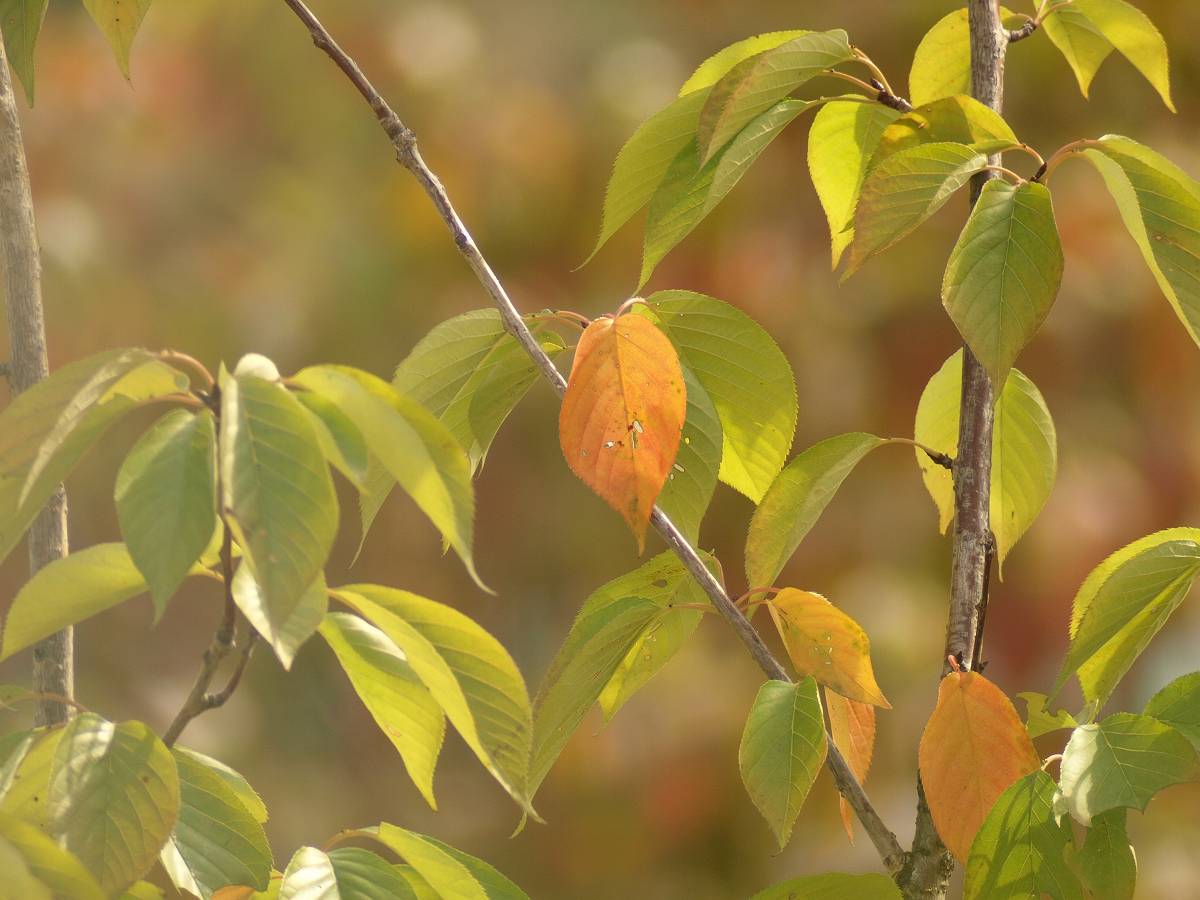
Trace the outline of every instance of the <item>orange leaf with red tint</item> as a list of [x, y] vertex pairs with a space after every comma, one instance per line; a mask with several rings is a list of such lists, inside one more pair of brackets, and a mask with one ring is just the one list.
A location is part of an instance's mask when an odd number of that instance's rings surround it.
[[[876, 729], [876, 712], [874, 706], [849, 699], [826, 689], [825, 698], [833, 742], [845, 758], [850, 768], [860, 783], [864, 782], [870, 769], [875, 741]], [[841, 817], [848, 837], [853, 844], [853, 812], [844, 797], [839, 797]]]
[[636, 537], [640, 553], [652, 508], [674, 464], [685, 417], [686, 392], [678, 356], [671, 342], [647, 317], [627, 314], [593, 321], [580, 337], [560, 415], [560, 444], [569, 466], [586, 484], [624, 517]]
[[978, 673], [952, 672], [941, 681], [937, 705], [925, 728], [919, 747], [919, 769], [933, 821], [941, 840], [960, 862], [965, 863], [974, 838], [994, 803], [1011, 784], [1040, 767], [1040, 760], [1022, 721], [1005, 693]]

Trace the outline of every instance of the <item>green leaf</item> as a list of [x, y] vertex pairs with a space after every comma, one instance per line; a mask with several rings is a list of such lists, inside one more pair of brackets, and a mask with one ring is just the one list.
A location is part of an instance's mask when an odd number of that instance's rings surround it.
[[1195, 672], [1177, 678], [1152, 697], [1146, 704], [1144, 715], [1150, 716], [1174, 728], [1191, 741], [1194, 747], [1200, 752], [1200, 672]]
[[[944, 16], [925, 34], [915, 51], [909, 77], [909, 99], [914, 106], [921, 106], [936, 100], [955, 95], [971, 94], [969, 31], [967, 9], [960, 8]], [[1001, 6], [999, 12], [1002, 23], [1010, 30], [1020, 26], [1024, 19]]]
[[646, 306], [656, 322], [677, 349], [682, 365], [693, 373], [711, 399], [721, 423], [723, 443], [719, 479], [758, 503], [784, 464], [791, 445], [797, 418], [796, 388], [790, 364], [772, 339], [755, 321], [735, 307], [711, 297], [686, 291], [662, 291], [649, 296]]
[[14, 816], [48, 831], [47, 794], [58, 746], [66, 730], [60, 727], [46, 731], [35, 731], [22, 738], [6, 761], [0, 780], [0, 812]]
[[177, 756], [182, 754], [197, 763], [206, 767], [225, 782], [226, 786], [233, 791], [241, 805], [249, 811], [256, 822], [261, 824], [268, 821], [268, 812], [261, 798], [241, 774], [222, 762], [199, 752], [175, 745], [171, 751]]
[[1027, 708], [1026, 727], [1031, 739], [1059, 730], [1075, 728], [1080, 724], [1075, 717], [1062, 708], [1052, 715], [1046, 711], [1048, 697], [1044, 694], [1033, 692], [1020, 692], [1016, 696], [1024, 700]]
[[116, 508], [122, 534], [131, 557], [145, 576], [153, 598], [158, 619], [176, 590], [208, 545], [217, 523], [216, 496], [216, 437], [214, 416], [207, 410], [197, 413], [177, 408], [163, 417], [136, 443], [119, 470], [115, 490]]
[[[529, 900], [528, 896], [514, 883], [489, 864], [429, 836], [410, 831], [383, 822], [373, 836], [400, 855], [443, 897], [464, 898], [479, 896], [488, 900]], [[483, 894], [474, 894], [477, 885]]]
[[333, 593], [383, 632], [398, 648], [476, 756], [513, 798], [529, 812], [532, 792], [526, 788], [530, 752], [532, 712], [525, 684], [513, 660], [498, 641], [471, 619], [448, 606], [399, 590], [361, 583], [336, 589]]
[[165, 895], [162, 889], [146, 881], [142, 880], [133, 884], [121, 894], [119, 900], [163, 900]]
[[1176, 111], [1170, 95], [1167, 47], [1162, 35], [1147, 16], [1139, 9], [1123, 0], [1073, 0], [1070, 8], [1083, 17], [1145, 77], [1160, 95], [1168, 109]]
[[851, 275], [870, 257], [888, 248], [910, 233], [946, 203], [950, 197], [987, 164], [987, 156], [964, 144], [947, 142], [920, 145], [893, 153], [871, 170], [864, 181], [855, 214], [855, 236], [842, 277], [843, 281]]
[[75, 717], [66, 725], [55, 752], [47, 790], [49, 833], [96, 875], [102, 887], [111, 894], [129, 886], [151, 866], [172, 831], [180, 810], [180, 784], [172, 754], [146, 725], [138, 722], [110, 723], [88, 712]]
[[813, 78], [853, 57], [846, 32], [840, 29], [824, 32], [809, 32], [738, 63], [713, 85], [700, 114], [696, 135], [701, 163], [706, 162], [756, 118]]
[[50, 890], [31, 873], [19, 850], [0, 836], [0, 870], [5, 874], [5, 882], [0, 884], [0, 900], [53, 900]]
[[340, 366], [317, 366], [304, 369], [293, 378], [294, 382], [325, 397], [338, 406], [360, 429], [373, 456], [414, 500], [460, 557], [471, 576], [482, 589], [487, 589], [475, 571], [472, 554], [474, 502], [471, 474], [466, 454], [449, 430], [428, 410], [381, 379], [356, 369]]
[[823, 715], [816, 682], [810, 676], [796, 683], [769, 680], [760, 688], [748, 717], [739, 748], [739, 766], [743, 782], [752, 801], [767, 821], [782, 850], [788, 842], [794, 823], [826, 757], [827, 749]]
[[775, 479], [752, 516], [745, 546], [745, 560], [748, 583], [752, 586], [770, 586], [833, 497], [842, 483], [862, 458], [887, 441], [873, 435], [855, 432], [829, 438], [811, 447], [795, 457]]
[[0, 0], [0, 27], [2, 27], [7, 57], [12, 68], [22, 82], [28, 103], [32, 107], [34, 100], [35, 76], [34, 55], [37, 42], [49, 0]]
[[857, 875], [838, 873], [831, 873], [791, 879], [768, 888], [754, 895], [753, 900], [900, 900], [902, 895], [892, 879], [882, 874], [867, 874]]
[[1121, 713], [1110, 716], [1099, 723], [1082, 726], [1074, 731], [1063, 753], [1059, 786], [1065, 808], [1080, 824], [1089, 825], [1094, 817], [1113, 809], [1126, 807], [1144, 810], [1152, 796], [1166, 787], [1196, 779], [1200, 772], [1196, 751], [1184, 737], [1172, 728], [1146, 716]]
[[1157, 283], [1194, 340], [1200, 345], [1200, 185], [1162, 155], [1128, 138], [1108, 134], [1082, 153], [1099, 171], [1116, 203], [1123, 222], [1138, 246]]
[[[70, 900], [103, 900], [106, 896], [95, 879], [75, 856], [60, 847], [36, 826], [9, 815], [0, 814], [0, 846], [9, 850], [13, 859], [45, 892], [44, 896], [66, 897]], [[38, 895], [38, 889], [25, 886], [20, 890], [16, 890], [20, 885], [14, 863], [6, 860], [0, 850], [0, 872], [4, 872], [5, 884], [0, 887], [0, 896], [14, 900], [31, 900]], [[7, 887], [11, 893], [5, 893]]]
[[340, 900], [358, 899], [369, 900], [418, 900], [418, 896], [404, 875], [397, 871], [398, 867], [391, 864], [375, 853], [358, 847], [339, 847], [328, 853]]
[[1111, 555], [1091, 572], [1075, 597], [1070, 628], [1071, 644], [1055, 684], [1056, 693], [1072, 674], [1077, 674], [1086, 699], [1103, 703], [1126, 672], [1186, 596], [1200, 570], [1200, 529], [1176, 528], [1146, 536]]
[[751, 120], [724, 149], [702, 164], [696, 143], [688, 143], [674, 159], [650, 202], [646, 220], [642, 267], [638, 285], [639, 290], [649, 279], [659, 262], [693, 230], [727, 195], [766, 148], [799, 114], [815, 105], [813, 101], [783, 99]]
[[[1040, 513], [1053, 487], [1057, 469], [1057, 446], [1055, 428], [1040, 391], [1027, 377], [1014, 368], [1010, 373], [995, 408], [990, 491], [990, 522], [997, 541], [998, 560], [1001, 567], [1009, 552]], [[915, 441], [953, 457], [957, 453], [962, 356], [960, 349], [931, 377], [919, 401], [914, 429]], [[939, 512], [940, 530], [945, 533], [954, 515], [953, 483], [950, 471], [932, 462], [921, 449], [915, 450], [924, 483]]]
[[722, 453], [723, 435], [720, 420], [712, 400], [693, 372], [684, 365], [683, 370], [687, 402], [684, 426], [673, 469], [658, 496], [657, 504], [693, 545], [698, 541], [700, 526], [715, 490]]
[[[245, 556], [234, 586], [242, 588], [239, 601], [244, 613], [274, 647], [286, 667], [295, 648], [315, 628], [321, 617], [312, 622], [303, 612], [313, 607], [313, 586], [328, 557], [338, 526], [338, 506], [330, 474], [312, 421], [305, 407], [281, 384], [250, 375], [222, 377], [222, 409], [219, 440], [224, 516]], [[293, 628], [292, 621], [302, 622], [305, 628]]]
[[153, 0], [83, 0], [84, 5], [93, 19], [105, 35], [112, 48], [119, 66], [126, 79], [130, 79], [129, 60], [131, 47], [143, 19]]
[[431, 807], [437, 809], [433, 789], [433, 777], [445, 730], [445, 717], [440, 706], [423, 684], [398, 647], [381, 631], [357, 616], [343, 613], [329, 613], [321, 624], [320, 633], [330, 646], [358, 695], [376, 723], [397, 749], [411, 778]]
[[1003, 385], [1016, 358], [1033, 337], [1051, 309], [1058, 292], [1063, 270], [1063, 255], [1049, 191], [1042, 184], [1027, 182], [1017, 186], [1001, 179], [991, 179], [985, 185], [951, 254], [942, 285], [942, 303], [967, 344], [988, 372], [993, 385]]
[[161, 861], [176, 888], [207, 899], [219, 888], [229, 885], [246, 885], [261, 891], [267, 889], [272, 867], [271, 851], [261, 824], [220, 774], [215, 772], [193, 755], [174, 749], [173, 754], [179, 777], [181, 804], [173, 835], [161, 852]]
[[235, 573], [232, 586], [234, 600], [249, 622], [272, 647], [285, 670], [290, 669], [299, 648], [317, 629], [325, 615], [328, 607], [328, 593], [323, 573], [319, 573], [314, 581], [293, 602], [281, 603], [273, 600], [263, 589], [254, 570], [244, 560]]
[[808, 33], [808, 30], [786, 30], [761, 34], [743, 39], [722, 49], [709, 57], [695, 70], [679, 91], [680, 97], [690, 93], [710, 87], [718, 81], [737, 64], [750, 57], [761, 53]]
[[1136, 881], [1137, 867], [1135, 856], [1126, 831], [1127, 811], [1122, 808], [1109, 811], [1094, 817], [1083, 846], [1078, 856], [1084, 882], [1094, 900], [1133, 900]]
[[1113, 51], [1113, 46], [1090, 19], [1073, 4], [1057, 6], [1043, 19], [1041, 26], [1053, 44], [1059, 49], [1074, 73], [1083, 96], [1087, 98], [1092, 80], [1101, 65]]
[[1074, 843], [1069, 823], [1059, 820], [1052, 810], [1056, 784], [1044, 771], [1036, 771], [1014, 782], [996, 801], [973, 841], [967, 861], [964, 900], [1004, 900], [1008, 898], [1040, 898], [1047, 895], [1056, 900], [1082, 900], [1084, 895], [1077, 876], [1066, 866], [1064, 853]]
[[980, 153], [996, 153], [1019, 145], [1019, 140], [1011, 128], [996, 111], [969, 96], [959, 95], [936, 100], [902, 115], [885, 128], [869, 167], [873, 169], [898, 152], [929, 144], [951, 142], [965, 145]]
[[153, 358], [146, 350], [112, 350], [67, 365], [55, 371], [50, 377], [17, 395], [0, 414], [0, 560], [8, 555], [61, 481], [113, 423], [142, 402], [187, 390], [187, 380], [181, 373]]
[[835, 269], [844, 251], [853, 239], [854, 214], [862, 184], [883, 132], [901, 113], [881, 104], [841, 101], [826, 103], [817, 113], [810, 130], [808, 142], [808, 164], [810, 175], [829, 224], [832, 248], [832, 264]]
[[369, 455], [366, 444], [358, 427], [333, 403], [323, 396], [307, 391], [300, 391], [294, 395], [311, 415], [311, 420], [326, 460], [336, 468], [361, 491], [366, 489], [369, 464]]

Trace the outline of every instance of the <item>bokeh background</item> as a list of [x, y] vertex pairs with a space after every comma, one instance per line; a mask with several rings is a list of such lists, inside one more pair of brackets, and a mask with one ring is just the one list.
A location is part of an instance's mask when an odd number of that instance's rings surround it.
[[[45, 291], [52, 365], [118, 345], [182, 348], [213, 366], [252, 350], [271, 356], [285, 372], [313, 362], [348, 362], [385, 375], [434, 323], [488, 303], [414, 182], [396, 165], [370, 114], [280, 1], [156, 3], [134, 48], [131, 87], [78, 3], [52, 2], [39, 49], [38, 104], [24, 118], [45, 262]], [[797, 873], [876, 870], [878, 863], [865, 837], [852, 847], [839, 828], [833, 785], [822, 775], [783, 854], [739, 785], [735, 755], [745, 714], [762, 676], [722, 622], [711, 618], [674, 662], [605, 728], [593, 712], [538, 795], [548, 825], [509, 839], [518, 812], [455, 737], [448, 738], [436, 785], [442, 811], [428, 810], [319, 640], [306, 645], [289, 674], [262, 652], [231, 704], [194, 722], [184, 741], [239, 768], [267, 799], [277, 860], [342, 828], [386, 820], [432, 834], [494, 863], [537, 898], [736, 898]], [[423, 150], [519, 306], [609, 312], [633, 289], [639, 262], [640, 230], [630, 225], [590, 266], [573, 271], [591, 248], [611, 159], [639, 121], [669, 100], [695, 63], [737, 38], [772, 29], [845, 27], [900, 86], [920, 35], [954, 3], [576, 0], [329, 0], [314, 7], [421, 137]], [[1068, 260], [1062, 295], [1020, 366], [1042, 389], [1059, 428], [1059, 482], [1043, 514], [1011, 556], [988, 617], [988, 674], [1010, 692], [1048, 689], [1064, 649], [1070, 601], [1085, 574], [1109, 552], [1154, 529], [1200, 522], [1200, 354], [1156, 289], [1094, 172], [1076, 163], [1054, 176], [1056, 209]], [[937, 298], [943, 265], [965, 212], [960, 201], [841, 288], [828, 268], [828, 234], [805, 167], [805, 128], [797, 126], [775, 143], [734, 193], [660, 268], [650, 287], [700, 290], [740, 306], [772, 332], [795, 368], [801, 410], [795, 449], [848, 429], [908, 436], [921, 387], [958, 343]], [[533, 690], [587, 593], [639, 562], [623, 523], [571, 476], [558, 453], [554, 396], [539, 383], [502, 431], [478, 482], [477, 563], [499, 598], [482, 596], [407, 498], [391, 499], [351, 572], [357, 530], [350, 493], [329, 579], [377, 580], [448, 602], [477, 618], [510, 648]], [[849, 480], [780, 582], [822, 591], [862, 622], [872, 638], [876, 671], [895, 708], [882, 716], [869, 793], [904, 841], [912, 834], [917, 736], [934, 702], [947, 600], [948, 551], [910, 451], [894, 446], [869, 457]], [[1200, 63], [1194, 50], [1200, 3], [1143, 0], [1170, 43], [1177, 115], [1170, 115], [1124, 59], [1110, 59], [1084, 102], [1067, 67], [1043, 34], [1012, 48], [1007, 113], [1016, 131], [1046, 154], [1067, 140], [1109, 132], [1133, 134], [1200, 174]], [[148, 600], [133, 601], [78, 628], [79, 699], [112, 718], [140, 718], [162, 728], [182, 701], [219, 612], [212, 586], [189, 585], [155, 629]], [[1171, 790], [1131, 820], [1142, 871], [1139, 897], [1200, 896], [1200, 784]], [[114, 432], [69, 481], [73, 547], [118, 538], [110, 494], [116, 467], [137, 433], [132, 423]], [[1153, 644], [1113, 704], [1134, 710], [1171, 677], [1197, 668], [1200, 604], [1192, 601]], [[738, 593], [748, 501], [721, 487], [702, 533]], [[0, 603], [8, 603], [26, 574], [23, 552], [0, 565]], [[27, 657], [0, 666], [3, 681], [26, 678]]]

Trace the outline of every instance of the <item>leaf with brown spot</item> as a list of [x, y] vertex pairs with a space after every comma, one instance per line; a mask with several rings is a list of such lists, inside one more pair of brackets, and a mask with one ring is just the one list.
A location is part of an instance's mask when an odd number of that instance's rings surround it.
[[[830, 723], [830, 732], [835, 745], [845, 758], [852, 772], [860, 783], [865, 781], [871, 766], [876, 734], [876, 714], [874, 706], [848, 699], [827, 689], [824, 694]], [[853, 844], [853, 811], [844, 797], [839, 796], [839, 804], [842, 821], [848, 837]]]
[[937, 705], [926, 726], [919, 746], [919, 769], [934, 824], [944, 843], [959, 861], [965, 863], [974, 838], [998, 798], [1011, 784], [1040, 767], [1040, 760], [1028, 734], [1010, 700], [997, 686], [975, 672], [952, 672], [941, 681]]
[[802, 675], [810, 675], [830, 689], [852, 700], [886, 708], [892, 708], [876, 683], [871, 663], [868, 637], [860, 625], [819, 594], [786, 587], [776, 595], [769, 605], [771, 615], [797, 672]]
[[673, 466], [685, 418], [686, 390], [677, 353], [668, 338], [645, 317], [628, 314], [594, 321], [581, 336], [560, 414], [560, 443], [567, 462], [574, 473], [624, 517], [633, 532], [641, 552], [647, 525], [655, 502]]

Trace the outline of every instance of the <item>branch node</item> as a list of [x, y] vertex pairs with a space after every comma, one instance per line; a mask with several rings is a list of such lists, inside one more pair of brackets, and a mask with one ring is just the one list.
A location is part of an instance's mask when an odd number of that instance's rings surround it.
[[1007, 36], [1010, 43], [1017, 42], [1029, 37], [1036, 31], [1039, 26], [1039, 22], [1034, 18], [1030, 18], [1019, 28], [1014, 30], [1008, 31]]

